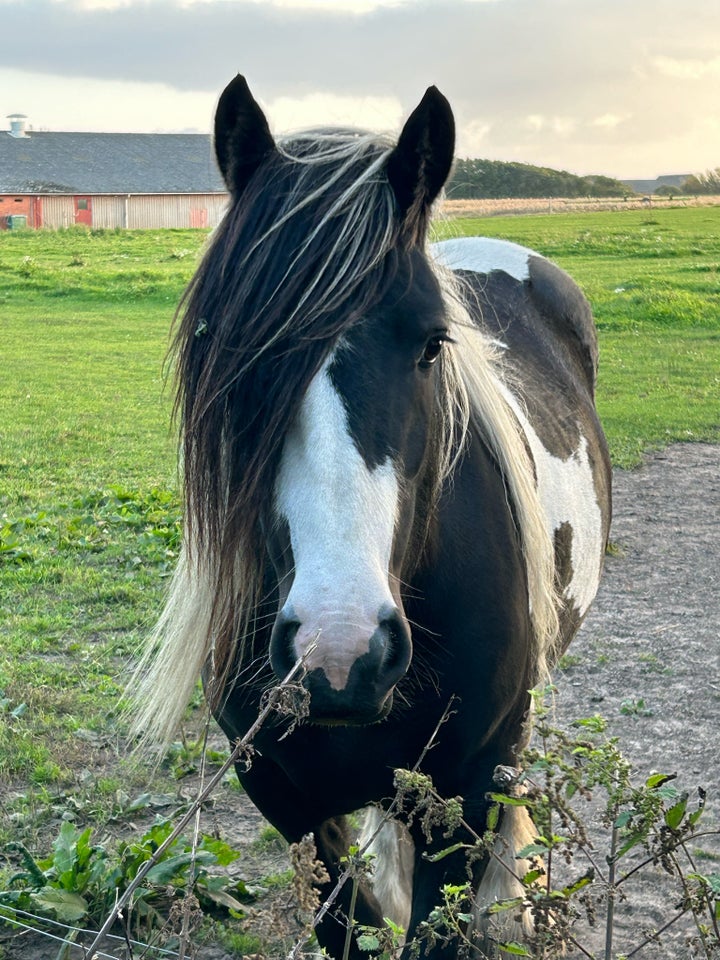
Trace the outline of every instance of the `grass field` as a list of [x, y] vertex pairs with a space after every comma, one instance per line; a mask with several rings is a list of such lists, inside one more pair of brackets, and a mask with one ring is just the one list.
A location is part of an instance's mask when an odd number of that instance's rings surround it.
[[[146, 789], [151, 775], [122, 759], [123, 727], [116, 711], [130, 654], [158, 612], [164, 584], [177, 554], [179, 530], [174, 441], [169, 425], [170, 401], [163, 384], [163, 363], [175, 305], [194, 268], [206, 236], [198, 231], [111, 233], [72, 231], [57, 233], [0, 233], [0, 614], [0, 842], [22, 840], [30, 849], [47, 843], [48, 832], [63, 818], [101, 826], [120, 816], [127, 797]], [[720, 440], [720, 207], [452, 221], [438, 227], [439, 235], [482, 234], [513, 239], [552, 257], [577, 279], [592, 303], [600, 333], [601, 361], [598, 402], [616, 465], [632, 466], [644, 451], [677, 440]]]

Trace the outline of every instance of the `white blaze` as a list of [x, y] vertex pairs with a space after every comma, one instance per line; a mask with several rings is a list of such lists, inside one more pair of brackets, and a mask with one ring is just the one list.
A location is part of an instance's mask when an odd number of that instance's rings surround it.
[[398, 502], [398, 481], [390, 459], [370, 471], [350, 435], [346, 411], [329, 375], [330, 357], [311, 382], [295, 423], [286, 440], [276, 486], [276, 510], [288, 523], [295, 567], [294, 580], [284, 608], [301, 624], [295, 639], [295, 656], [302, 657], [315, 639], [318, 645], [307, 661], [308, 669], [322, 668], [334, 690], [344, 689], [354, 661], [368, 651], [370, 638], [377, 628], [380, 611], [396, 605], [389, 588], [389, 572]]

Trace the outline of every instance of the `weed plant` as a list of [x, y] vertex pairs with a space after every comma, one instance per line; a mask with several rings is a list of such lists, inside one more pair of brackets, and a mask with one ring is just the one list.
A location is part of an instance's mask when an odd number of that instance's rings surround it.
[[[685, 956], [709, 959], [720, 956], [720, 872], [699, 868], [704, 852], [712, 865], [720, 840], [720, 829], [703, 823], [707, 797], [702, 787], [693, 795], [676, 785], [674, 775], [657, 773], [638, 783], [615, 738], [606, 736], [606, 721], [600, 716], [578, 719], [569, 731], [554, 727], [547, 704], [549, 689], [533, 691], [535, 718], [533, 742], [523, 755], [519, 769], [498, 768], [484, 835], [477, 835], [463, 819], [461, 798], [446, 799], [438, 795], [430, 779], [419, 771], [396, 771], [397, 794], [392, 809], [419, 821], [427, 834], [439, 829], [449, 837], [459, 829], [467, 838], [434, 855], [437, 859], [465, 848], [469, 875], [475, 862], [497, 856], [496, 833], [504, 809], [523, 806], [530, 815], [537, 833], [532, 842], [517, 852], [517, 863], [531, 862], [530, 869], [509, 866], [523, 893], [490, 905], [490, 943], [475, 939], [471, 882], [443, 886], [440, 902], [419, 927], [415, 939], [404, 947], [412, 958], [422, 958], [426, 946], [452, 945], [463, 958], [520, 956], [540, 960], [556, 960], [569, 954], [597, 960], [626, 960], [665, 941], [680, 925]], [[627, 907], [626, 889], [649, 873], [669, 879], [670, 887], [657, 886], [667, 920], [658, 929], [639, 919], [631, 935], [618, 933], [618, 918]], [[391, 922], [382, 930], [350, 924], [360, 948], [377, 960], [395, 960], [404, 942], [404, 931]], [[525, 942], [503, 938], [503, 918], [531, 914], [535, 933]], [[345, 879], [354, 884], [372, 873], [372, 859], [362, 849], [352, 848]]]

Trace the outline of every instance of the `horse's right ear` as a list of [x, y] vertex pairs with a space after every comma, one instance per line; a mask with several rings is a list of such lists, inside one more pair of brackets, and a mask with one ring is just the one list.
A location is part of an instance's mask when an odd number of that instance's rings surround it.
[[230, 192], [236, 197], [242, 193], [253, 174], [261, 164], [276, 148], [264, 113], [252, 96], [245, 78], [239, 74], [227, 86], [220, 97], [215, 115], [214, 132], [215, 153], [221, 173]]
[[428, 88], [421, 102], [408, 119], [400, 135], [397, 145], [388, 158], [386, 169], [389, 181], [395, 195], [404, 232], [409, 239], [419, 243], [425, 236], [431, 207], [448, 177], [452, 166], [455, 140], [455, 124], [449, 101], [433, 86]]

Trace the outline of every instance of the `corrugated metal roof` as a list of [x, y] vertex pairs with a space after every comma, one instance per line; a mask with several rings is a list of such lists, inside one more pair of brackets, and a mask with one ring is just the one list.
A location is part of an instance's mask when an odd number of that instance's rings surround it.
[[31, 132], [26, 137], [15, 137], [0, 131], [0, 193], [63, 193], [86, 194], [121, 193], [204, 193], [227, 192], [215, 164], [210, 136], [198, 134], [151, 134]]

